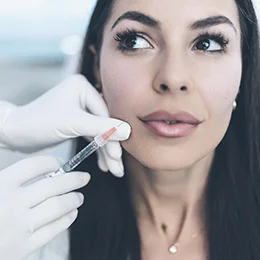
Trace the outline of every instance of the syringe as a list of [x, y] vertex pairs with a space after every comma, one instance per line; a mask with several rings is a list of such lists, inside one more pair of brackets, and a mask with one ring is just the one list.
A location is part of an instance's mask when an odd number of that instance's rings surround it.
[[58, 175], [67, 173], [73, 170], [74, 169], [83, 161], [93, 153], [99, 148], [105, 145], [108, 141], [108, 140], [117, 130], [125, 121], [124, 121], [117, 126], [112, 128], [106, 132], [95, 137], [93, 141], [84, 148], [74, 156], [65, 164], [62, 166], [56, 171], [45, 175], [47, 177], [54, 177]]

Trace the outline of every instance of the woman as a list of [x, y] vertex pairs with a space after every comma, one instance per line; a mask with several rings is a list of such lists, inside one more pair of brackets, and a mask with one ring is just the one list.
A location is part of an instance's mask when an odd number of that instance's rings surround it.
[[[71, 228], [71, 259], [111, 260], [124, 259], [141, 260], [168, 259], [253, 260], [260, 259], [260, 212], [259, 203], [260, 177], [259, 114], [260, 109], [259, 48], [259, 39], [256, 16], [251, 0], [191, 0], [179, 1], [165, 0], [159, 1], [137, 0], [99, 0], [94, 11], [87, 33], [83, 52], [81, 73], [101, 92], [108, 106], [111, 116], [127, 120], [133, 129], [129, 140], [122, 142], [126, 174], [123, 180], [99, 173], [94, 158], [92, 162], [88, 161], [80, 168], [93, 173], [92, 180], [84, 192], [86, 201], [80, 210], [79, 218]], [[81, 139], [79, 148], [84, 144]]]

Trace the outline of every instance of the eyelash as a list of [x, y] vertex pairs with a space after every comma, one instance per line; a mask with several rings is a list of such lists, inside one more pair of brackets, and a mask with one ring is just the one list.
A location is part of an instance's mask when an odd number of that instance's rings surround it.
[[[229, 43], [229, 39], [224, 36], [223, 34], [219, 33], [213, 33], [208, 32], [200, 34], [194, 41], [194, 45], [204, 40], [212, 40], [216, 42], [221, 46], [220, 50], [211, 51], [203, 50], [196, 50], [199, 51], [211, 53], [225, 53], [226, 51], [227, 46]], [[138, 32], [135, 30], [126, 29], [125, 31], [117, 33], [116, 37], [114, 38], [117, 43], [118, 41], [118, 49], [123, 52], [127, 53], [140, 51], [140, 49], [135, 49], [124, 46], [125, 41], [130, 37], [138, 37], [142, 38], [148, 42], [151, 45], [147, 39], [143, 36], [143, 33]]]
[[142, 38], [148, 42], [151, 45], [149, 41], [144, 37], [142, 33], [138, 32], [135, 30], [126, 29], [125, 31], [117, 33], [115, 38], [114, 38], [117, 43], [118, 41], [118, 49], [123, 52], [134, 52], [138, 51], [138, 49], [134, 49], [128, 48], [124, 46], [125, 41], [130, 37], [138, 37]]
[[204, 40], [212, 40], [218, 43], [221, 47], [221, 48], [222, 49], [213, 51], [201, 50], [197, 50], [199, 51], [213, 53], [225, 53], [230, 40], [227, 38], [221, 33], [213, 33], [207, 32], [199, 35], [194, 42], [195, 42], [195, 44]]

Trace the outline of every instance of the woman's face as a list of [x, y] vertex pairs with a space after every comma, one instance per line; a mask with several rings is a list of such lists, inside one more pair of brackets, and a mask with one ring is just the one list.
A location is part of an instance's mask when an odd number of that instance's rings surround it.
[[122, 143], [124, 149], [144, 165], [155, 170], [179, 170], [190, 166], [212, 152], [222, 139], [228, 127], [232, 113], [232, 106], [239, 89], [242, 71], [240, 29], [237, 6], [233, 0], [123, 0], [117, 0], [110, 18], [105, 27], [100, 57], [100, 67], [96, 70], [99, 74], [104, 97], [112, 117], [127, 119], [133, 129], [130, 139]]

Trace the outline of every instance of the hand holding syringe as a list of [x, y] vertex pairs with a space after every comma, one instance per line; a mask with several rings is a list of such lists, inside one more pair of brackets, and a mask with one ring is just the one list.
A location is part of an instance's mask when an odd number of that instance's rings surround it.
[[[0, 171], [0, 205], [5, 214], [2, 214], [0, 224], [0, 259], [25, 259], [35, 251], [53, 240], [59, 234], [67, 230], [77, 217], [78, 209], [84, 202], [84, 195], [76, 190], [84, 187], [90, 182], [90, 175], [85, 172], [75, 172], [64, 175], [64, 173], [71, 171], [80, 163], [100, 147], [105, 145], [110, 137], [114, 134], [121, 124], [98, 136], [86, 147], [60, 168], [60, 164], [54, 157], [48, 156], [41, 156], [25, 159]], [[57, 175], [62, 175], [57, 178], [45, 178]], [[47, 175], [46, 172], [53, 172]], [[15, 208], [15, 213], [11, 209]], [[17, 251], [12, 249], [17, 247]], [[42, 181], [35, 181], [42, 179]]]
[[74, 156], [65, 164], [58, 169], [58, 170], [53, 173], [50, 173], [44, 176], [48, 177], [52, 177], [70, 172], [74, 169], [82, 162], [98, 149], [106, 144], [108, 140], [125, 121], [118, 125], [119, 126], [114, 127], [106, 132], [95, 137], [93, 141]]

